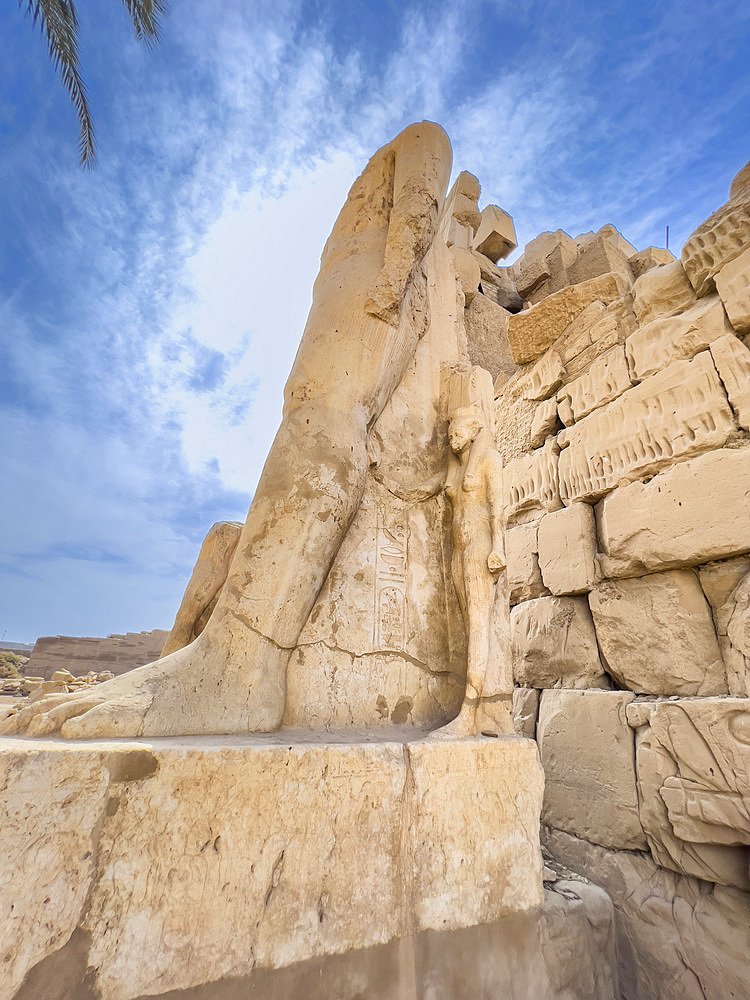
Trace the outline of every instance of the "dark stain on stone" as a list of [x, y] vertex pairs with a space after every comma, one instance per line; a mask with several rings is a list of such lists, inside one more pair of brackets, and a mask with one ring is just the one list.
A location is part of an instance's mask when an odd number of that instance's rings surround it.
[[410, 698], [403, 696], [398, 699], [394, 709], [391, 715], [391, 720], [395, 725], [403, 724], [406, 722], [411, 711], [413, 702]]
[[135, 750], [131, 751], [114, 752], [109, 755], [108, 764], [110, 779], [112, 783], [130, 782], [146, 779], [155, 773], [158, 769], [159, 765], [158, 761], [152, 752], [148, 750]]

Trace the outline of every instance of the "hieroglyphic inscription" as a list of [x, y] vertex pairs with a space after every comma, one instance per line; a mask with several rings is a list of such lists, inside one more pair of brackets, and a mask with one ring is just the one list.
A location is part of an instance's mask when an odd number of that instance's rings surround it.
[[400, 516], [381, 510], [378, 516], [376, 532], [375, 587], [374, 601], [373, 644], [375, 649], [404, 649], [406, 637], [406, 590], [407, 534], [405, 515]]

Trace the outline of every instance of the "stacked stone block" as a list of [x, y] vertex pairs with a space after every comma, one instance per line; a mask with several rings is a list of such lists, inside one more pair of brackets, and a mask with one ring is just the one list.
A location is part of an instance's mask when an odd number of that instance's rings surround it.
[[[515, 266], [527, 307], [508, 320], [508, 339], [519, 370], [507, 381], [495, 383], [498, 447], [505, 459], [506, 543], [512, 612], [517, 729], [537, 738], [546, 778], [543, 822], [550, 850], [611, 892], [619, 919], [621, 989], [627, 999], [750, 995], [750, 969], [736, 958], [750, 952], [750, 293], [750, 200], [747, 182], [733, 185], [731, 200], [688, 239], [679, 262], [664, 252], [626, 255], [607, 227], [588, 240], [543, 233]], [[673, 919], [630, 905], [632, 894], [648, 898], [644, 883], [657, 884]], [[696, 923], [717, 943], [716, 963], [727, 962], [726, 992], [717, 993], [718, 972], [695, 937]]]

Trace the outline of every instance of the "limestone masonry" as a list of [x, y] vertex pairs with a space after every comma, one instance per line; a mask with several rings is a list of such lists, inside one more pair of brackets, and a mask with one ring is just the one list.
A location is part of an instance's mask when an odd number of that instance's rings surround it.
[[448, 192], [451, 144], [439, 125], [413, 124], [374, 155], [350, 192], [323, 252], [309, 317], [285, 392], [284, 414], [245, 524], [221, 523], [208, 532], [175, 620], [146, 665], [80, 691], [60, 691], [8, 709], [0, 725], [0, 928], [0, 1000], [189, 1000], [247, 997], [436, 1000], [724, 1000], [750, 997], [750, 163], [732, 182], [729, 198], [687, 241], [678, 260], [663, 248], [636, 249], [612, 225], [575, 237], [560, 230], [541, 233], [510, 267], [501, 263], [517, 245], [513, 220], [500, 206], [478, 207], [480, 182], [463, 171]]

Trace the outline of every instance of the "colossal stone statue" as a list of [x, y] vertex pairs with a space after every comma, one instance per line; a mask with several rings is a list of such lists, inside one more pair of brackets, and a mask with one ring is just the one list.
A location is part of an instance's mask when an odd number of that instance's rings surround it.
[[39, 702], [2, 722], [2, 731], [44, 734], [60, 730], [65, 737], [151, 736], [270, 731], [280, 726], [284, 710], [287, 662], [361, 500], [366, 477], [368, 435], [409, 364], [428, 322], [422, 261], [434, 238], [453, 160], [449, 140], [440, 125], [424, 122], [410, 126], [375, 154], [353, 186], [324, 249], [310, 314], [285, 392], [283, 420], [268, 457], [223, 589], [205, 629], [192, 644], [105, 684], [87, 698], [62, 695]]

